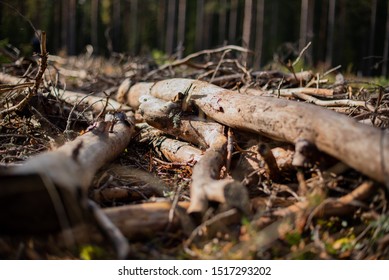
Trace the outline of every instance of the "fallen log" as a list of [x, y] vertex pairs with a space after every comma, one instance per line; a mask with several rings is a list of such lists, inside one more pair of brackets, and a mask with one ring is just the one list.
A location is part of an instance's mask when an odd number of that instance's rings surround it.
[[[295, 143], [302, 139], [312, 143], [320, 150], [340, 160], [369, 177], [382, 183], [388, 182], [389, 172], [389, 165], [386, 158], [389, 154], [389, 136], [386, 131], [370, 126], [359, 123], [351, 118], [315, 105], [275, 98], [243, 95], [201, 81], [186, 79], [169, 79], [151, 84], [147, 87], [143, 84], [134, 85], [130, 92], [137, 93], [137, 88], [141, 89], [143, 94], [148, 94], [166, 100], [174, 100], [179, 92], [186, 92], [190, 99], [198, 108], [211, 118], [218, 122], [234, 128], [261, 134], [273, 139]], [[149, 91], [145, 92], [146, 87]]]
[[88, 189], [95, 174], [99, 168], [116, 157], [126, 148], [133, 134], [133, 127], [119, 112], [117, 123], [109, 122], [101, 122], [90, 128], [89, 131], [55, 150], [46, 152], [31, 158], [21, 165], [0, 169], [0, 179], [2, 183], [0, 187], [0, 206], [7, 211], [0, 211], [0, 223], [4, 232], [26, 233], [31, 232], [50, 232], [64, 228], [64, 222], [68, 226], [82, 221], [86, 206], [85, 202]]
[[139, 134], [139, 142], [146, 142], [152, 146], [155, 152], [164, 157], [169, 161], [175, 163], [183, 163], [181, 164], [195, 163], [199, 161], [203, 154], [203, 151], [200, 149], [190, 145], [189, 143], [169, 138], [163, 135], [163, 132], [145, 123], [135, 126], [140, 129]]

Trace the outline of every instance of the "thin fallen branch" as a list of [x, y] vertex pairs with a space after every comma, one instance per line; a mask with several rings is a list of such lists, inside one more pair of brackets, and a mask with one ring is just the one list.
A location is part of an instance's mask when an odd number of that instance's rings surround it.
[[177, 97], [178, 92], [183, 92], [190, 87], [188, 94], [195, 105], [211, 118], [233, 128], [259, 133], [274, 139], [294, 143], [301, 139], [310, 142], [320, 150], [340, 160], [373, 179], [383, 183], [388, 181], [389, 165], [386, 158], [389, 154], [389, 136], [386, 132], [370, 126], [358, 123], [351, 118], [317, 106], [294, 101], [265, 97], [242, 95], [204, 82], [187, 79], [172, 79], [155, 83], [148, 93], [158, 98], [166, 100], [172, 100]]
[[289, 88], [277, 90], [276, 89], [272, 90], [264, 90], [266, 91], [250, 88], [246, 89], [245, 91], [240, 93], [245, 93], [249, 95], [258, 96], [267, 96], [272, 97], [276, 96], [289, 97], [293, 97], [295, 93], [296, 94], [301, 93], [308, 95], [314, 95], [328, 97], [332, 97], [334, 92], [332, 89], [314, 88], [301, 87], [297, 88]]
[[361, 206], [360, 202], [364, 201], [371, 196], [376, 188], [372, 181], [366, 181], [361, 184], [356, 188], [349, 193], [343, 196], [336, 199], [331, 198], [325, 200], [319, 205], [313, 205], [308, 201], [301, 201], [282, 209], [277, 210], [273, 212], [273, 215], [279, 217], [285, 217], [302, 211], [306, 211], [311, 208], [313, 211], [311, 215], [313, 217], [345, 216], [349, 215], [349, 214], [354, 212], [357, 208]]
[[53, 95], [64, 101], [74, 105], [85, 104], [91, 107], [96, 112], [100, 112], [106, 109], [106, 111], [131, 111], [130, 107], [120, 103], [110, 98], [109, 99], [101, 97], [90, 95], [84, 93], [65, 90], [50, 88]]
[[303, 71], [295, 73], [286, 73], [278, 71], [257, 71], [252, 73], [252, 77], [253, 76], [257, 79], [262, 79], [269, 80], [276, 79], [283, 80], [287, 83], [295, 85], [306, 84], [310, 81], [311, 81], [314, 76], [312, 72], [310, 71]]
[[228, 51], [233, 50], [241, 52], [249, 52], [249, 50], [245, 48], [238, 46], [232, 45], [228, 45], [219, 48], [200, 51], [196, 53], [191, 54], [182, 59], [176, 60], [170, 63], [167, 63], [163, 65], [157, 69], [150, 72], [145, 76], [145, 80], [149, 79], [151, 77], [156, 73], [160, 71], [164, 70], [168, 68], [173, 67], [184, 64], [190, 61], [190, 60], [203, 55], [215, 53]]
[[353, 100], [346, 99], [338, 100], [321, 100], [316, 98], [312, 96], [307, 95], [305, 92], [296, 92], [292, 91], [292, 95], [308, 102], [308, 103], [312, 103], [316, 105], [327, 107], [347, 106], [348, 107], [365, 107], [369, 109], [370, 111], [374, 111], [374, 107], [369, 104], [365, 101]]

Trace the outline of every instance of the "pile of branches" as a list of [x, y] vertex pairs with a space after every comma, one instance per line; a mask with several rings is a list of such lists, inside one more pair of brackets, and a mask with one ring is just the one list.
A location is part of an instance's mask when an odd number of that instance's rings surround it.
[[[335, 68], [323, 73], [295, 70], [299, 58], [280, 69], [254, 71], [244, 66], [250, 51], [237, 46], [226, 46], [211, 50], [205, 50], [159, 66], [151, 63], [123, 56], [103, 60], [95, 58], [88, 52], [76, 59], [48, 56], [43, 45], [39, 59], [33, 60], [24, 75], [17, 75], [13, 64], [0, 74], [1, 109], [0, 162], [0, 200], [2, 207], [0, 222], [5, 228], [0, 237], [0, 255], [6, 258], [153, 258], [313, 259], [347, 258], [352, 259], [387, 258], [389, 234], [386, 192], [389, 181], [388, 109], [388, 96], [384, 87], [373, 83], [345, 79]], [[78, 68], [77, 61], [86, 61], [90, 68]]]

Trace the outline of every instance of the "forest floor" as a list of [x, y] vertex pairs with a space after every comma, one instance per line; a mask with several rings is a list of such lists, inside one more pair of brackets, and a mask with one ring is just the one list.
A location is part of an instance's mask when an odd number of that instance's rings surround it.
[[[240, 179], [250, 192], [251, 215], [237, 217], [217, 204], [211, 205], [201, 223], [190, 232], [184, 228], [162, 230], [149, 236], [137, 236], [129, 240], [130, 248], [129, 258], [142, 259], [387, 259], [389, 255], [389, 222], [386, 187], [331, 157], [323, 154], [309, 166], [300, 169], [286, 164], [275, 181], [271, 179], [264, 165], [259, 164], [258, 169]], [[113, 55], [108, 59], [86, 53], [76, 57], [64, 57], [50, 56], [44, 78], [37, 95], [32, 97], [23, 109], [5, 113], [0, 120], [0, 168], [21, 164], [27, 159], [48, 150], [53, 150], [73, 137], [81, 134], [100, 117], [87, 106], [70, 104], [55, 96], [52, 92], [73, 91], [96, 95], [104, 99], [108, 97], [115, 98], [119, 87], [126, 77], [133, 84], [144, 81], [152, 82], [172, 78], [189, 78], [203, 80], [227, 89], [244, 92], [249, 88], [264, 92], [274, 98], [315, 102], [323, 107], [319, 101], [349, 100], [353, 102], [339, 106], [326, 106], [328, 110], [332, 110], [381, 129], [387, 129], [389, 125], [389, 88], [366, 79], [344, 76], [340, 74], [341, 69], [333, 69], [327, 72], [301, 71], [291, 64], [256, 71], [246, 68], [242, 62], [243, 53], [238, 49], [224, 48], [200, 52], [183, 59], [156, 61], [151, 58], [135, 58], [120, 54]], [[106, 166], [96, 175], [90, 188], [96, 192], [108, 188], [122, 189], [131, 194], [120, 198], [101, 197], [97, 202], [102, 208], [168, 201], [189, 202], [192, 170], [193, 164], [182, 164], [167, 162], [150, 144], [141, 140], [138, 133], [133, 138], [125, 151], [111, 164]], [[58, 242], [57, 233], [35, 235], [23, 234], [4, 235], [0, 233], [0, 259], [113, 259], [115, 255], [109, 243], [98, 237], [72, 247]], [[237, 177], [243, 172], [240, 163], [241, 155], [249, 153], [258, 155], [258, 147], [263, 141], [273, 147], [288, 145], [255, 135], [249, 135], [233, 129], [234, 141], [230, 174]], [[33, 82], [39, 68], [37, 56], [2, 64], [2, 73], [25, 79], [23, 83]], [[21, 101], [32, 84], [11, 88], [7, 82], [0, 81], [0, 112]], [[281, 94], [283, 90], [303, 87], [323, 90], [325, 94], [307, 95]], [[164, 188], [165, 192], [157, 194], [146, 187], [148, 182], [156, 179]], [[325, 213], [320, 212], [327, 206]]]

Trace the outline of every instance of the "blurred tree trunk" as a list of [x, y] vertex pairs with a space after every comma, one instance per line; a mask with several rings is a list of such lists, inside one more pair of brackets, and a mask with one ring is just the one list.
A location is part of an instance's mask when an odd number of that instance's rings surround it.
[[[299, 51], [300, 50], [301, 51], [309, 42], [312, 38], [313, 34], [313, 13], [314, 9], [313, 8], [314, 2], [311, 0], [302, 0], [301, 3], [300, 26]], [[311, 51], [310, 49], [307, 49], [304, 54], [305, 59], [307, 64], [310, 65], [312, 64], [312, 60]]]
[[[345, 50], [346, 46], [346, 40], [350, 39], [346, 37], [346, 35], [348, 30], [347, 27], [347, 23], [346, 19], [347, 15], [347, 4], [346, 0], [340, 0], [338, 1], [338, 5], [339, 13], [335, 18], [337, 20], [335, 32], [336, 32], [336, 36], [334, 36], [335, 40], [334, 41], [334, 48], [338, 51], [332, 53], [336, 56], [332, 59], [340, 62], [343, 58], [347, 53]], [[355, 45], [360, 44], [360, 41], [356, 42], [355, 41]], [[350, 63], [350, 61], [345, 61], [345, 63]], [[361, 57], [357, 58], [355, 59], [361, 59], [359, 58]]]
[[[250, 48], [251, 25], [252, 19], [253, 1], [251, 0], [245, 0], [244, 15], [243, 23], [242, 40], [242, 46], [245, 48]], [[243, 62], [245, 66], [249, 65], [250, 63], [248, 60], [248, 55], [246, 51], [243, 55]]]
[[203, 26], [204, 30], [202, 32], [203, 44], [203, 48], [205, 48], [207, 49], [212, 47], [212, 41], [211, 39], [213, 30], [212, 20], [214, 13], [213, 7], [212, 9], [206, 9], [206, 2], [203, 10], [204, 14], [204, 21]]
[[332, 66], [333, 54], [334, 34], [335, 22], [335, 12], [336, 0], [329, 0], [328, 22], [328, 32], [326, 52], [326, 57], [325, 61], [328, 68]]
[[307, 34], [308, 16], [308, 12], [309, 0], [302, 0], [301, 3], [300, 23], [300, 28], [299, 45], [299, 49], [301, 50], [306, 46], [307, 42]]
[[77, 8], [77, 1], [75, 0], [69, 0], [69, 7], [68, 14], [69, 12], [68, 33], [68, 44], [67, 42], [68, 55], [75, 55], [76, 53], [76, 36], [77, 38], [76, 28], [77, 12], [76, 14]]
[[272, 52], [278, 47], [277, 45], [279, 44], [278, 39], [278, 24], [280, 20], [279, 17], [279, 1], [272, 1], [270, 2], [271, 14], [271, 18], [270, 35], [268, 39], [270, 43], [269, 47]]
[[387, 8], [387, 12], [385, 36], [384, 47], [383, 59], [382, 76], [386, 77], [387, 75], [388, 58], [389, 50], [389, 2], [388, 0]]
[[176, 1], [174, 0], [168, 0], [168, 7], [167, 22], [166, 37], [165, 48], [165, 52], [169, 55], [173, 54], [174, 48], [174, 37], [175, 25], [176, 5]]
[[130, 5], [130, 28], [129, 45], [129, 49], [132, 55], [138, 54], [137, 53], [138, 39], [138, 12], [138, 0], [131, 0]]
[[323, 1], [321, 4], [320, 20], [319, 27], [318, 36], [318, 40], [315, 42], [319, 42], [316, 47], [318, 51], [318, 56], [317, 58], [319, 63], [325, 62], [326, 52], [326, 45], [321, 42], [326, 42], [327, 38], [327, 33], [328, 27], [327, 29], [328, 19], [328, 13], [329, 11], [327, 2]]
[[264, 5], [265, 1], [263, 0], [257, 0], [256, 28], [255, 41], [255, 54], [254, 69], [260, 69], [262, 56], [263, 40], [264, 17]]
[[[314, 11], [315, 11], [314, 7], [315, 1], [313, 0], [308, 0], [308, 9], [307, 28], [307, 40], [306, 44], [307, 44], [313, 40], [314, 36], [314, 19], [315, 15]], [[313, 63], [312, 50], [313, 50], [312, 46], [305, 51], [306, 63], [308, 66], [312, 67]]]
[[178, 15], [178, 26], [177, 39], [178, 57], [180, 60], [183, 56], [185, 39], [186, 19], [186, 0], [179, 0]]
[[113, 3], [113, 50], [115, 52], [120, 52], [121, 50], [121, 38], [120, 34], [121, 16], [121, 1], [119, 0], [114, 0]]
[[203, 36], [204, 28], [203, 30], [204, 14], [204, 0], [197, 0], [196, 14], [196, 18], [195, 37], [195, 50], [201, 50], [203, 47]]
[[226, 29], [227, 21], [226, 12], [227, 4], [227, 0], [220, 0], [219, 3], [220, 7], [219, 8], [219, 23], [218, 21], [219, 26], [219, 30], [218, 35], [219, 35], [218, 39], [219, 45], [223, 45], [225, 43], [226, 35]]
[[91, 0], [91, 42], [94, 49], [94, 52], [97, 53], [99, 52], [98, 29], [99, 8], [99, 0]]
[[367, 64], [367, 72], [366, 70], [367, 75], [370, 75], [372, 69], [373, 63], [374, 49], [375, 34], [376, 24], [377, 3], [377, 0], [372, 0], [371, 5], [371, 15], [369, 40], [368, 41], [368, 52], [367, 57], [368, 55]]
[[238, 4], [238, 0], [231, 0], [231, 4], [229, 20], [229, 44], [235, 44], [236, 42], [236, 37], [237, 19], [237, 14]]
[[[61, 2], [60, 2], [53, 5], [54, 7], [53, 15], [54, 19], [53, 20], [54, 24], [48, 29], [48, 33], [51, 34], [53, 44], [52, 46], [52, 50], [50, 51], [57, 52], [61, 47], [61, 28], [60, 30], [61, 24]], [[1, 19], [1, 15], [2, 13], [0, 11], [0, 22], [2, 22]]]
[[157, 28], [156, 26], [157, 32], [158, 49], [162, 50], [164, 49], [165, 37], [165, 14], [166, 4], [166, 0], [160, 0], [158, 1], [159, 5], [158, 7], [157, 24]]
[[69, 12], [69, 0], [62, 0], [61, 2], [62, 6], [61, 13], [62, 13], [61, 32], [61, 49], [68, 53], [68, 44], [67, 46], [68, 39], [67, 41], [68, 36], [68, 32]]

